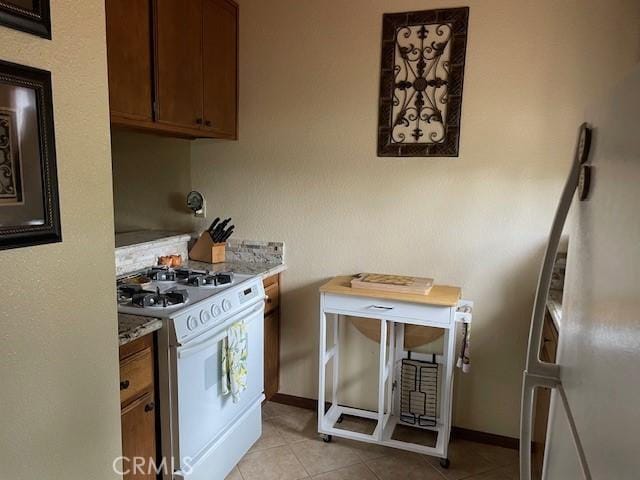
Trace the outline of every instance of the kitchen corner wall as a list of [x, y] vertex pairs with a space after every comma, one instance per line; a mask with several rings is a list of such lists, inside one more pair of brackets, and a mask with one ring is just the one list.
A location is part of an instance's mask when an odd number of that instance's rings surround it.
[[0, 478], [20, 480], [99, 480], [120, 478], [112, 470], [113, 459], [120, 455], [120, 427], [118, 349], [114, 277], [114, 247], [104, 9], [104, 0], [52, 0], [51, 7], [53, 40], [47, 40], [0, 26], [0, 59], [52, 70], [53, 100], [63, 243], [0, 251], [2, 266], [0, 321], [2, 330], [0, 334]]
[[[433, 276], [437, 282], [462, 285], [465, 298], [476, 301], [472, 339], [472, 371], [456, 379], [455, 425], [515, 437], [518, 433], [520, 389], [532, 303], [539, 265], [552, 217], [571, 158], [584, 107], [638, 61], [640, 6], [637, 0], [597, 1], [489, 1], [353, 0], [349, 1], [241, 0], [240, 51], [240, 137], [238, 142], [195, 141], [192, 146], [191, 184], [208, 197], [210, 214], [233, 216], [238, 238], [285, 240], [289, 267], [283, 280], [281, 392], [308, 397], [317, 396], [318, 288], [331, 275], [369, 271]], [[470, 5], [469, 35], [462, 113], [460, 158], [377, 158], [375, 149], [382, 13]], [[345, 361], [349, 367], [344, 403], [370, 398], [375, 388], [363, 387], [361, 380], [375, 376], [374, 345], [355, 333]]]
[[143, 229], [191, 231], [193, 215], [186, 207], [186, 195], [191, 189], [191, 175], [190, 162], [191, 142], [187, 140], [164, 137], [148, 134], [114, 130], [111, 139], [112, 149], [115, 225], [116, 233]]

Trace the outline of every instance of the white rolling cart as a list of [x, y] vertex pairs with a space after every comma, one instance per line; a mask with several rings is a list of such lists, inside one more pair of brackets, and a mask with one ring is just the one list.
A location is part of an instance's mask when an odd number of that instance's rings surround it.
[[[428, 295], [405, 294], [386, 291], [350, 288], [351, 276], [342, 276], [334, 278], [320, 288], [320, 324], [318, 430], [325, 441], [331, 441], [333, 436], [383, 445], [438, 457], [443, 468], [449, 467], [448, 448], [451, 426], [453, 374], [456, 357], [455, 339], [457, 325], [471, 322], [473, 303], [461, 299], [461, 290], [457, 287], [434, 285]], [[339, 321], [346, 316], [376, 319], [380, 320], [380, 341], [377, 412], [349, 407], [338, 404], [340, 344]], [[444, 330], [444, 345], [443, 354], [435, 359], [437, 363], [435, 383], [437, 398], [429, 400], [432, 410], [429, 415], [424, 411], [425, 416], [406, 415], [408, 409], [415, 413], [415, 398], [426, 400], [431, 396], [429, 388], [421, 387], [411, 394], [409, 404], [401, 395], [401, 369], [412, 363], [404, 346], [404, 328], [406, 324], [440, 328]], [[396, 425], [406, 425], [436, 432], [437, 439], [434, 447], [392, 439]], [[336, 428], [336, 424], [342, 420], [342, 414], [370, 419], [377, 422], [373, 433], [367, 434]], [[332, 361], [331, 398], [326, 400], [326, 369]], [[423, 385], [429, 385], [428, 370], [417, 374], [424, 381]], [[414, 354], [411, 359], [430, 356]], [[324, 403], [328, 400], [331, 406], [327, 410]]]

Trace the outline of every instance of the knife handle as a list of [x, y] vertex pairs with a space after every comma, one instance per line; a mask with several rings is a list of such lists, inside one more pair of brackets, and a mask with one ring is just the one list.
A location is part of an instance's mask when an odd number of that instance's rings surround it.
[[232, 225], [225, 233], [225, 234], [222, 239], [222, 242], [226, 242], [230, 237], [232, 234], [234, 230], [234, 226]]
[[219, 216], [218, 218], [217, 216], [210, 225], [208, 229], [206, 230], [209, 231], [210, 233], [213, 231], [217, 224], [220, 220]]

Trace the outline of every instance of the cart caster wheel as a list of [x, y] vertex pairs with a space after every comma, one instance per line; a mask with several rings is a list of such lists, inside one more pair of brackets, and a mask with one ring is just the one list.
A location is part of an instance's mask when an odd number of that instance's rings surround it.
[[340, 424], [341, 423], [342, 423], [344, 418], [342, 414], [341, 414], [337, 420], [336, 423]]
[[322, 434], [322, 438], [323, 442], [328, 443], [330, 443], [332, 440], [332, 435], [325, 435], [327, 434], [323, 435]]
[[448, 458], [441, 458], [439, 461], [441, 467], [445, 469], [448, 469], [450, 465], [450, 462]]

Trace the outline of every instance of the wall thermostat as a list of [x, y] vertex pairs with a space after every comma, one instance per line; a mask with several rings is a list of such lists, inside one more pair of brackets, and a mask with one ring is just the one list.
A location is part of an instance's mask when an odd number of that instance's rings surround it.
[[187, 207], [194, 212], [194, 216], [199, 217], [206, 217], [206, 204], [204, 196], [200, 192], [196, 191], [190, 191], [187, 196]]

